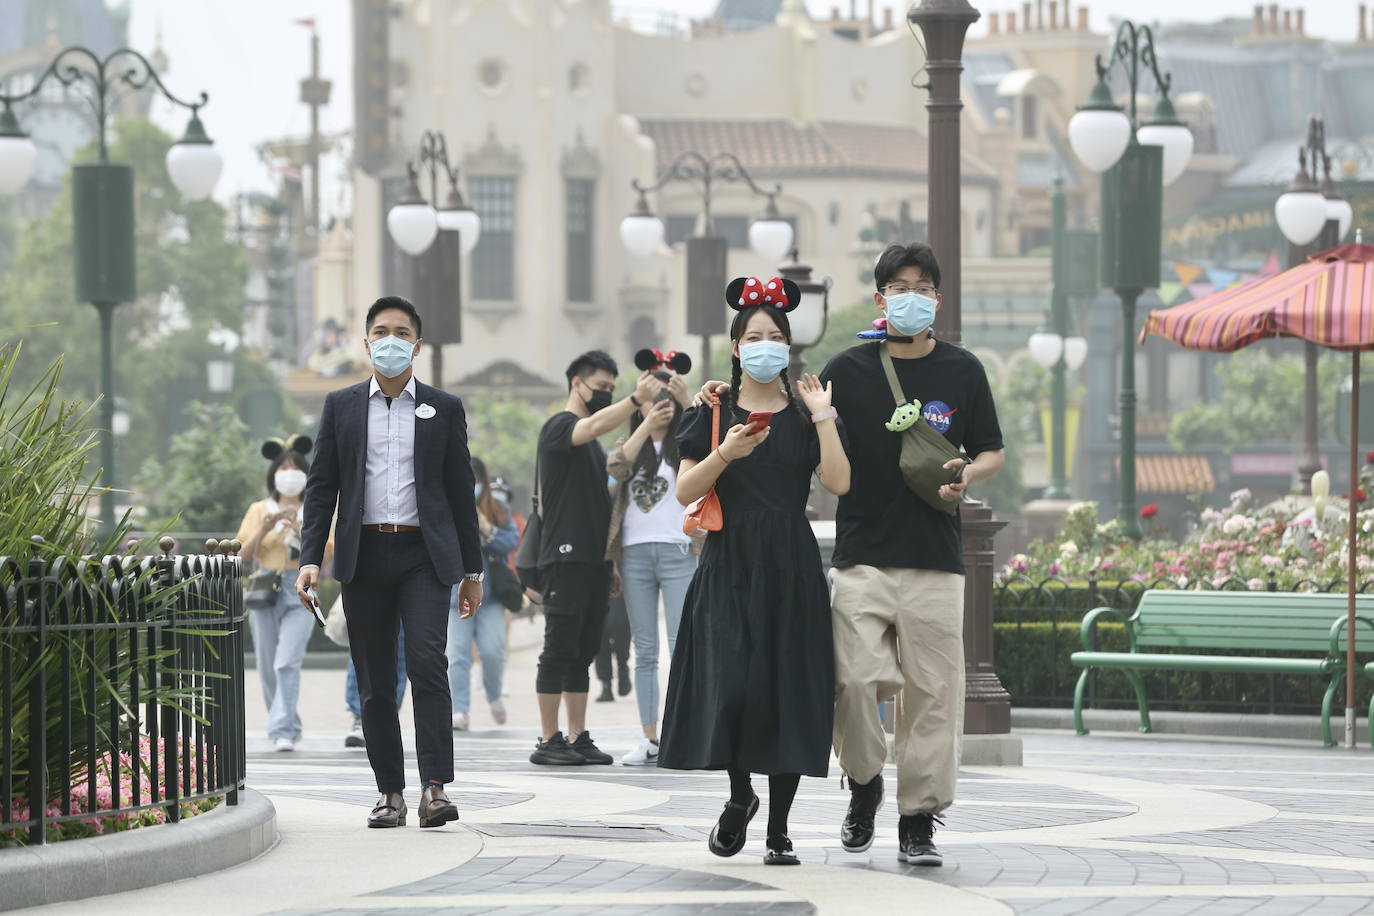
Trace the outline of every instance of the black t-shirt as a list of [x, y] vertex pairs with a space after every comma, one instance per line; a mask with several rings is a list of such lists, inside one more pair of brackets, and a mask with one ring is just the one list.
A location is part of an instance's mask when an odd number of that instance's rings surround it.
[[[883, 341], [864, 343], [836, 355], [821, 373], [822, 381], [833, 382], [833, 402], [846, 424], [851, 466], [851, 489], [839, 500], [833, 565], [840, 568], [862, 565], [892, 568], [911, 568], [963, 573], [959, 518], [935, 511], [906, 487], [899, 468], [901, 436], [884, 428], [896, 405], [879, 358]], [[987, 377], [980, 362], [966, 350], [937, 340], [934, 349], [923, 358], [892, 360], [905, 397], [922, 401], [922, 419], [972, 458], [985, 451], [1002, 449], [1002, 437]]]
[[540, 468], [541, 547], [539, 566], [557, 563], [604, 563], [612, 509], [608, 480], [606, 454], [600, 442], [594, 439], [578, 447], [572, 444], [573, 429], [580, 417], [566, 410], [553, 416], [543, 425], [538, 442], [538, 457]]

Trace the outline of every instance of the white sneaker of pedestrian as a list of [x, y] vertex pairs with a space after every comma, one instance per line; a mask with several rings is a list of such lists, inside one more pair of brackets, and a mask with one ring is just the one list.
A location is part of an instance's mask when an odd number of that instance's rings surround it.
[[275, 749], [279, 752], [291, 752], [295, 750], [295, 744], [293, 740], [289, 738], [283, 737], [275, 740]]
[[469, 729], [469, 717], [467, 713], [454, 713], [452, 717], [452, 729], [456, 731], [465, 731]]
[[490, 711], [495, 724], [500, 725], [506, 724], [508, 718], [506, 709], [503, 701], [500, 698], [490, 703]]
[[361, 719], [359, 715], [352, 715], [352, 722], [349, 734], [345, 737], [345, 747], [350, 748], [360, 748], [365, 747], [365, 738], [363, 734]]
[[659, 746], [657, 742], [647, 738], [642, 738], [637, 746], [621, 758], [622, 765], [633, 766], [655, 765], [659, 751]]

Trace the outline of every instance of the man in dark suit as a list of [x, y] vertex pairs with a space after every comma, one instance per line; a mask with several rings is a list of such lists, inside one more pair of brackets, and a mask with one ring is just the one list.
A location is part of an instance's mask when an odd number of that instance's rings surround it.
[[453, 780], [453, 745], [445, 649], [451, 589], [458, 583], [460, 614], [469, 618], [481, 604], [483, 566], [464, 411], [460, 398], [413, 380], [412, 361], [421, 348], [421, 321], [412, 303], [398, 297], [382, 297], [367, 312], [365, 345], [375, 373], [368, 381], [330, 393], [325, 400], [305, 496], [298, 595], [307, 608], [315, 604], [314, 590], [336, 504], [334, 575], [341, 583], [351, 654], [357, 671], [367, 752], [381, 797], [368, 819], [369, 828], [405, 825], [404, 762], [395, 692], [397, 624], [404, 622], [406, 663], [412, 687], [419, 771], [423, 788], [419, 810], [420, 827], [438, 826], [459, 817], [443, 786]]

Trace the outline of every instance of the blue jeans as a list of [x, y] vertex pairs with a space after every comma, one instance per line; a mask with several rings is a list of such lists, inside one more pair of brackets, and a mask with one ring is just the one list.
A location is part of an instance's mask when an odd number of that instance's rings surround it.
[[470, 706], [470, 672], [472, 665], [472, 648], [475, 640], [481, 661], [483, 684], [488, 702], [494, 702], [502, 696], [504, 667], [506, 659], [505, 630], [505, 609], [498, 601], [488, 601], [483, 603], [471, 618], [461, 619], [456, 607], [451, 607], [446, 650], [452, 707], [454, 713], [468, 713]]
[[658, 676], [659, 652], [658, 608], [661, 593], [664, 612], [670, 660], [674, 650], [686, 593], [697, 568], [697, 560], [689, 544], [659, 542], [630, 545], [625, 548], [619, 565], [635, 653], [635, 690], [642, 725], [651, 725], [659, 720], [659, 695]]
[[[347, 708], [355, 716], [361, 716], [361, 702], [355, 667], [350, 653], [346, 676], [345, 695]], [[396, 705], [399, 710], [403, 701], [406, 688], [407, 678], [404, 649], [404, 628], [399, 626], [397, 640], [397, 659], [396, 664], [397, 672]]]
[[268, 713], [267, 735], [272, 740], [284, 738], [296, 741], [301, 737], [301, 724], [297, 711], [300, 689], [301, 670], [306, 649], [315, 625], [314, 617], [303, 609], [295, 593], [296, 569], [281, 572], [281, 589], [273, 606], [269, 609], [251, 611], [251, 623], [257, 668]]

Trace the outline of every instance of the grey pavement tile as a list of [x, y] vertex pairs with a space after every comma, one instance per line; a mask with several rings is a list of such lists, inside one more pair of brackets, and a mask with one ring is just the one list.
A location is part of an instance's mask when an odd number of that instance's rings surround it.
[[1363, 858], [1374, 858], [1374, 837], [1369, 824], [1272, 819], [1262, 822], [1221, 829], [1123, 838], [1135, 842], [1217, 846], [1246, 849]]

